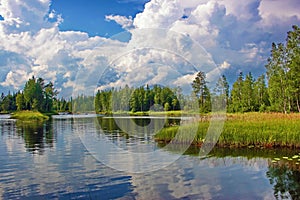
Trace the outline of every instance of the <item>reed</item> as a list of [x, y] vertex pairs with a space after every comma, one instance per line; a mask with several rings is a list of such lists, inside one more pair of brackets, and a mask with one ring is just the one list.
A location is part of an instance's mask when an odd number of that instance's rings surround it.
[[[243, 114], [228, 114], [222, 132], [217, 142], [217, 146], [224, 147], [246, 147], [253, 148], [251, 147], [268, 148], [284, 147], [295, 148], [300, 148], [300, 114], [292, 114], [270, 113], [247, 113]], [[197, 133], [192, 143], [199, 146], [203, 144], [210, 123], [208, 120], [187, 125], [183, 125], [179, 128], [183, 131], [185, 128], [187, 133], [190, 132], [191, 127], [197, 127]], [[155, 139], [158, 141], [170, 142], [175, 137], [179, 127], [167, 127], [156, 134]], [[181, 133], [182, 141], [185, 141], [184, 134]]]

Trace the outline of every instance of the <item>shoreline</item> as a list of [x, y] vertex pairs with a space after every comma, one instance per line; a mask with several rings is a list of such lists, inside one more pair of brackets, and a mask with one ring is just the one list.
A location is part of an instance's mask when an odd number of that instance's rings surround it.
[[[300, 114], [298, 113], [287, 114], [277, 113], [234, 113], [236, 114], [227, 113], [222, 131], [215, 146], [222, 148], [244, 148], [267, 149], [289, 148], [292, 149], [300, 149]], [[204, 145], [210, 145], [205, 140], [207, 131], [210, 126], [210, 114], [205, 114], [196, 122], [192, 122], [187, 124], [171, 126], [164, 128], [154, 135], [154, 141], [160, 144], [167, 144], [171, 142], [175, 144], [180, 144], [189, 143], [188, 134], [185, 137], [185, 132], [195, 133], [197, 130], [195, 137], [192, 142], [192, 146], [200, 147]], [[17, 119], [23, 121], [43, 121], [48, 120], [53, 115], [57, 115], [60, 113], [43, 113], [36, 111], [19, 111], [11, 114], [10, 119]], [[157, 117], [161, 116], [174, 117], [174, 115], [167, 115], [171, 112], [159, 112], [152, 115], [130, 115], [127, 117], [146, 117], [153, 116]], [[182, 133], [181, 138], [176, 141], [173, 140], [177, 132], [179, 127]], [[123, 116], [119, 113], [117, 114], [113, 114], [112, 117]], [[112, 115], [103, 115], [107, 117]]]
[[[243, 114], [228, 114], [223, 127], [222, 133], [221, 133], [215, 146], [233, 148], [258, 148], [256, 149], [265, 148], [283, 148], [300, 149], [300, 114], [256, 113], [247, 113]], [[180, 126], [181, 132], [190, 132], [194, 134], [197, 131], [196, 135], [191, 144], [193, 145], [201, 147], [205, 142], [206, 133], [210, 125], [209, 121], [202, 121]], [[167, 144], [171, 142], [177, 144], [189, 142], [191, 141], [182, 134], [181, 139], [176, 141], [172, 140], [175, 136], [179, 128], [179, 125], [174, 127], [168, 127], [162, 130], [155, 135], [155, 141], [159, 143], [163, 143]]]

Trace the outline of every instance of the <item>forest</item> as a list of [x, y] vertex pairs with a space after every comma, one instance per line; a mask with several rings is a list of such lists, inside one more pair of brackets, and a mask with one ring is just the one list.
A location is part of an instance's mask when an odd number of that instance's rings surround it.
[[193, 93], [189, 95], [183, 95], [181, 87], [172, 88], [155, 85], [151, 86], [147, 85], [136, 88], [126, 86], [123, 88], [99, 91], [92, 97], [82, 95], [75, 98], [66, 100], [62, 98], [57, 97], [58, 93], [52, 82], [46, 83], [43, 78], [37, 78], [33, 77], [26, 82], [24, 89], [15, 93], [1, 94], [0, 101], [0, 113], [6, 113], [24, 110], [34, 110], [44, 112], [82, 112], [95, 111], [99, 113], [106, 113], [128, 111], [132, 112], [145, 111], [157, 111], [188, 110], [192, 109], [194, 101], [198, 101], [199, 108], [199, 112], [204, 113], [212, 112], [212, 99], [223, 99], [222, 103], [229, 113], [244, 112], [280, 112], [285, 113], [300, 112], [300, 28], [295, 24], [287, 34], [286, 42], [277, 44], [273, 43], [270, 55], [265, 66], [267, 72], [256, 79], [249, 73], [245, 75], [241, 72], [234, 83], [230, 86], [225, 75], [221, 76], [213, 90], [209, 90], [207, 86], [206, 77], [205, 73], [199, 71], [192, 84]]

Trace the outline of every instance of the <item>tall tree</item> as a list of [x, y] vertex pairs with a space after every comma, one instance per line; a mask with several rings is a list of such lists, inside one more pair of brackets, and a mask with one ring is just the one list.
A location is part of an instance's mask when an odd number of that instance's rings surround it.
[[283, 44], [281, 43], [277, 45], [274, 42], [272, 45], [271, 56], [268, 60], [268, 62], [266, 66], [267, 71], [269, 91], [268, 91], [270, 99], [271, 109], [271, 110], [276, 111], [280, 111], [286, 113], [287, 113], [289, 108], [288, 103], [289, 105], [289, 100], [290, 88], [288, 82], [288, 78], [287, 73], [288, 71], [286, 55], [286, 50]]
[[193, 81], [192, 86], [195, 95], [196, 95], [199, 100], [199, 104], [200, 112], [210, 112], [211, 110], [211, 103], [210, 92], [207, 86], [206, 77], [205, 73], [201, 71], [198, 73]]
[[293, 30], [288, 32], [286, 50], [287, 48], [287, 59], [288, 69], [289, 69], [287, 73], [290, 89], [290, 90], [292, 97], [291, 96], [294, 105], [295, 103], [295, 109], [293, 108], [291, 109], [299, 111], [300, 113], [300, 29], [297, 25], [292, 26]]
[[51, 112], [53, 109], [53, 101], [55, 100], [57, 93], [58, 95], [57, 89], [56, 91], [52, 82], [49, 82], [48, 84], [44, 86], [43, 91], [44, 89], [44, 97], [43, 110], [47, 112]]
[[266, 84], [265, 76], [263, 73], [262, 75], [258, 77], [254, 84], [254, 105], [255, 111], [259, 111], [261, 112], [266, 111], [266, 108], [270, 105], [269, 102], [268, 90]]
[[232, 112], [243, 112], [242, 96], [243, 84], [243, 74], [244, 73], [240, 72], [238, 77], [236, 81], [234, 83], [231, 92], [230, 98], [230, 102], [229, 111]]
[[11, 111], [11, 105], [12, 101], [11, 103], [13, 97], [12, 96], [10, 92], [9, 91], [8, 95], [3, 98], [1, 105], [2, 111], [7, 112]]
[[213, 102], [218, 105], [218, 109], [225, 109], [229, 102], [229, 84], [225, 76], [226, 75], [222, 75], [218, 80], [214, 89], [214, 93], [215, 97], [213, 99], [217, 102]]
[[17, 110], [20, 110], [18, 111], [26, 109], [26, 106], [24, 97], [23, 93], [18, 93], [16, 97], [16, 102]]
[[241, 111], [245, 112], [254, 111], [254, 99], [253, 90], [254, 80], [250, 71], [246, 76], [245, 80], [243, 81], [242, 88], [242, 104], [243, 110]]
[[33, 101], [35, 94], [35, 87], [36, 83], [35, 80], [36, 80], [34, 76], [32, 78], [28, 80], [25, 84], [24, 91], [24, 97], [26, 105], [27, 110], [32, 108]]
[[95, 112], [97, 113], [102, 111], [100, 99], [100, 94], [101, 94], [99, 90], [98, 90], [95, 96], [94, 105], [95, 103]]
[[32, 98], [36, 99], [33, 101], [36, 102], [36, 106], [35, 104], [34, 109], [39, 110], [43, 110], [44, 102], [44, 97], [45, 93], [44, 89], [45, 85], [44, 80], [43, 78], [39, 78], [36, 80], [35, 87], [34, 97]]

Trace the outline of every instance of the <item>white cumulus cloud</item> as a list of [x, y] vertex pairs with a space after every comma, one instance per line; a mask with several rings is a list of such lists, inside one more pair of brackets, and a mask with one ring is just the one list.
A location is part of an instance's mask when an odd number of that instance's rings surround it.
[[[58, 26], [63, 20], [60, 14], [50, 8], [51, 0], [32, 0], [28, 1], [12, 0], [0, 0], [0, 15], [5, 19], [0, 21], [0, 91], [21, 89], [27, 78], [33, 75], [43, 77], [49, 81], [53, 81], [62, 94], [72, 94], [73, 89], [77, 88], [84, 91], [86, 87], [95, 88], [99, 82], [112, 86], [123, 85], [127, 82], [145, 82], [152, 83], [172, 80], [172, 84], [186, 83], [199, 70], [205, 71], [211, 80], [220, 73], [234, 76], [237, 71], [252, 71], [254, 75], [258, 75], [264, 71], [264, 67], [272, 42], [284, 42], [287, 33], [293, 24], [300, 25], [300, 5], [297, 0], [245, 0], [241, 1], [223, 0], [152, 0], [145, 4], [145, 9], [134, 17], [121, 16], [115, 13], [106, 16], [106, 20], [116, 22], [131, 33], [131, 39], [127, 42], [121, 42], [115, 39], [110, 39], [99, 37], [90, 37], [87, 33], [76, 31], [61, 31]], [[115, 64], [108, 77], [103, 77], [103, 72], [113, 64]], [[110, 83], [105, 80], [98, 80], [102, 78], [111, 79]]]
[[291, 29], [292, 24], [300, 24], [300, 19], [299, 15], [300, 5], [297, 0], [280, 1], [278, 0], [255, 0], [235, 1], [227, 0], [183, 1], [153, 0], [146, 4], [144, 11], [136, 16], [133, 24], [138, 28], [169, 28], [172, 30], [189, 35], [203, 46], [212, 55], [214, 60], [219, 66], [226, 61], [232, 64], [230, 69], [235, 71], [238, 67], [245, 71], [253, 70], [256, 74], [264, 72], [264, 64], [269, 54], [269, 50], [272, 42], [281, 42], [285, 40], [286, 32]]
[[132, 29], [133, 27], [133, 21], [131, 16], [128, 17], [128, 18], [124, 16], [116, 15], [108, 15], [104, 18], [108, 21], [114, 21], [122, 26], [122, 28], [128, 30], [128, 29]]

